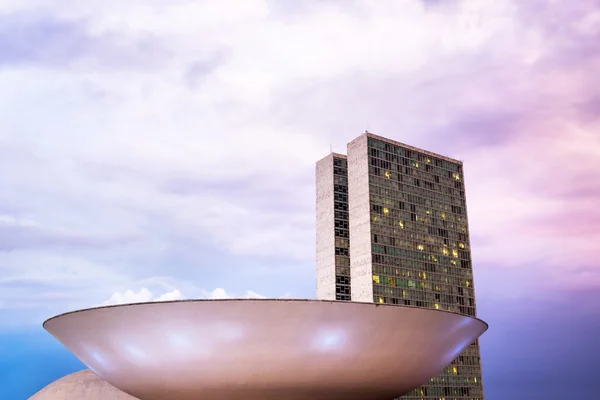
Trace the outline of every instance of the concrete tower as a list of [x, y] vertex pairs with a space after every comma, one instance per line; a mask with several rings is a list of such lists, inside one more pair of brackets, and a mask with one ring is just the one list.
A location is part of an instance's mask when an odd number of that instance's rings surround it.
[[[317, 295], [318, 299], [345, 300], [348, 292], [352, 301], [372, 302], [444, 310], [476, 317], [476, 310], [462, 162], [454, 159], [410, 146], [366, 132], [348, 144], [348, 155], [332, 154], [317, 162]], [[429, 384], [408, 394], [402, 399], [483, 399], [479, 343], [474, 342], [448, 366], [443, 374], [432, 379]], [[346, 225], [349, 233], [346, 237]]]

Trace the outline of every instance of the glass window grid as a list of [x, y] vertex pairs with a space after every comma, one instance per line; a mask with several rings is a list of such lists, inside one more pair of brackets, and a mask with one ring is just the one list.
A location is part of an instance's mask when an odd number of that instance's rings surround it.
[[[369, 138], [370, 167], [369, 171], [373, 259], [381, 259], [382, 263], [373, 263], [373, 280], [374, 300], [400, 304], [410, 301], [407, 305], [443, 309], [475, 316], [475, 304], [467, 218], [462, 169], [460, 165]], [[456, 398], [483, 399], [479, 347], [477, 341], [471, 345], [447, 367], [444, 373], [434, 378], [426, 385], [406, 395], [401, 399], [447, 399]], [[439, 231], [429, 231], [435, 217], [434, 227], [444, 229], [444, 235], [434, 235]], [[396, 256], [397, 251], [410, 257]], [[413, 214], [423, 219], [414, 220]], [[450, 265], [452, 259], [459, 265]], [[445, 247], [450, 257], [443, 252]], [[385, 254], [388, 250], [395, 255]], [[442, 211], [447, 218], [442, 219]]]
[[350, 269], [349, 244], [349, 235], [348, 194], [348, 183], [347, 160], [343, 158], [333, 156], [334, 172], [334, 220], [335, 228], [334, 232], [335, 238], [335, 271], [336, 293], [336, 300], [351, 300]]

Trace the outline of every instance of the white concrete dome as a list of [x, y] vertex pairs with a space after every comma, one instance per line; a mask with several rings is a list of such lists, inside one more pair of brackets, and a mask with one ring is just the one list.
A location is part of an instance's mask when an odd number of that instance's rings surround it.
[[[356, 400], [395, 399], [422, 385], [441, 372], [471, 343], [487, 330], [487, 324], [481, 320], [452, 312], [404, 306], [343, 301], [258, 299], [230, 300], [195, 300], [130, 304], [75, 311], [50, 318], [43, 326], [80, 360], [113, 386], [143, 400], [159, 400], [175, 398], [182, 400], [327, 400], [335, 399]], [[372, 343], [386, 343], [379, 347]], [[81, 399], [90, 399], [82, 394]]]
[[61, 378], [51, 383], [29, 398], [29, 400], [78, 400], [82, 399], [89, 400], [136, 400], [138, 399], [119, 390], [103, 380], [90, 370], [85, 370], [76, 372]]

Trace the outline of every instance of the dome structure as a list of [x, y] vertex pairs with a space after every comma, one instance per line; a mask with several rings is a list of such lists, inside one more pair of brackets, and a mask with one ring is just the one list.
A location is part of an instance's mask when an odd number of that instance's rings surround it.
[[29, 400], [73, 400], [77, 399], [96, 400], [136, 400], [138, 399], [116, 388], [100, 378], [93, 372], [89, 370], [83, 370], [68, 375], [53, 382], [48, 385], [29, 398]]
[[[86, 365], [113, 386], [144, 400], [176, 399], [181, 400], [329, 400], [393, 400], [417, 388], [442, 371], [471, 343], [487, 330], [487, 324], [475, 318], [451, 312], [403, 306], [344, 301], [254, 299], [234, 300], [197, 300], [143, 303], [102, 307], [66, 313], [47, 320], [43, 326]], [[82, 392], [76, 399], [92, 399]]]

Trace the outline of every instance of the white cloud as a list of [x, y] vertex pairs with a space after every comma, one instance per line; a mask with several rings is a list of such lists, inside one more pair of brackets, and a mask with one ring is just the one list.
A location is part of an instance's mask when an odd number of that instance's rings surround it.
[[185, 299], [185, 298], [179, 290], [176, 289], [172, 291], [165, 293], [156, 298], [155, 301], [168, 301], [181, 300]]
[[252, 298], [259, 299], [266, 298], [266, 297], [253, 291], [250, 291], [250, 290], [246, 292], [246, 298]]
[[[171, 291], [158, 296], [155, 296], [151, 291], [146, 288], [141, 288], [138, 293], [130, 289], [120, 292], [114, 293], [108, 300], [104, 302], [104, 305], [111, 305], [158, 301], [164, 301], [183, 300], [187, 298], [177, 289]], [[233, 299], [238, 298], [263, 299], [267, 297], [250, 290], [248, 290], [244, 295], [240, 296], [228, 293], [222, 288], [217, 288], [208, 292], [202, 290], [202, 296], [196, 298], [217, 299]]]
[[223, 288], [217, 288], [207, 293], [206, 298], [213, 299], [226, 299], [230, 297]]
[[247, 290], [244, 295], [240, 295], [232, 294], [227, 292], [222, 288], [217, 288], [209, 292], [204, 292], [204, 298], [211, 299], [234, 299], [253, 298], [258, 299], [267, 298], [267, 297], [250, 290]]
[[[208, 2], [179, 1], [167, 7], [158, 2], [130, 1], [120, 13], [115, 13], [110, 2], [87, 2], [85, 7], [69, 1], [69, 6], [57, 5], [51, 13], [62, 18], [87, 21], [90, 33], [108, 41], [137, 40], [147, 32], [154, 32], [150, 47], [166, 46], [165, 62], [152, 71], [105, 69], [89, 59], [102, 56], [101, 65], [113, 65], [109, 54], [86, 49], [87, 55], [60, 69], [39, 67], [32, 69], [9, 68], [1, 81], [0, 108], [11, 111], [0, 116], [2, 126], [19, 126], [19, 142], [25, 148], [35, 148], [37, 156], [46, 161], [44, 169], [49, 176], [61, 176], [60, 182], [42, 178], [36, 171], [4, 177], [0, 190], [20, 181], [46, 197], [59, 186], [59, 198], [52, 203], [53, 214], [43, 212], [48, 205], [29, 205], [44, 226], [78, 227], [84, 223], [89, 232], [126, 232], [134, 235], [142, 232], [145, 214], [158, 213], [203, 233], [227, 251], [242, 255], [288, 257], [307, 262], [313, 259], [313, 183], [310, 179], [314, 162], [328, 151], [330, 131], [325, 125], [308, 132], [301, 126], [302, 115], [283, 128], [269, 109], [275, 104], [287, 101], [277, 97], [280, 91], [305, 79], [316, 82], [344, 77], [350, 80], [364, 72], [385, 74], [418, 73], [426, 63], [433, 63], [449, 51], [457, 54], [477, 50], [492, 36], [510, 26], [496, 18], [498, 14], [508, 12], [499, 5], [494, 13], [482, 5], [459, 7], [447, 14], [426, 10], [420, 1], [394, 1], [321, 4], [291, 20], [279, 21], [265, 1], [255, 0], [230, 8], [218, 1]], [[161, 190], [165, 181], [181, 177], [203, 184], [210, 180], [222, 188], [211, 192], [200, 188], [191, 197]], [[196, 91], [189, 88], [183, 78], [197, 61], [214, 63]], [[358, 133], [368, 121], [354, 116], [354, 131], [336, 135], [342, 145]], [[263, 192], [265, 198], [273, 187], [279, 191], [267, 207], [247, 194]], [[337, 120], [351, 118], [362, 106], [356, 104], [329, 117]], [[230, 189], [239, 184], [245, 185], [242, 196], [231, 196]], [[477, 25], [458, 22], [466, 17], [477, 19]], [[92, 209], [103, 209], [104, 218], [95, 218]], [[365, 115], [376, 125], [379, 115]], [[16, 190], [12, 197], [19, 198], [27, 194]], [[61, 93], [48, 102], [49, 93]], [[136, 21], [130, 21], [125, 15], [136, 15]], [[36, 118], [28, 117], [35, 108]], [[231, 176], [238, 180], [228, 185]]]
[[150, 302], [154, 301], [158, 302], [163, 301], [168, 301], [181, 300], [185, 299], [184, 295], [180, 291], [176, 289], [172, 291], [156, 296], [152, 292], [146, 288], [141, 288], [138, 293], [130, 289], [123, 292], [115, 292], [108, 300], [103, 303], [105, 305], [110, 305], [125, 304], [146, 302]]
[[30, 217], [21, 218], [13, 215], [7, 214], [0, 214], [0, 225], [10, 226], [33, 227], [37, 225], [35, 221]]
[[[418, 0], [291, 2], [287, 12], [264, 0], [234, 1], [153, 0], [62, 2], [4, 0], [0, 4], [2, 37], [19, 37], [24, 47], [0, 56], [0, 172], [0, 229], [0, 299], [6, 307], [40, 308], [62, 311], [100, 303], [112, 292], [117, 302], [149, 296], [139, 288], [148, 288], [150, 299], [178, 297], [177, 293], [206, 298], [233, 297], [221, 288], [206, 292], [188, 282], [203, 282], [204, 287], [220, 287], [233, 278], [266, 291], [256, 269], [276, 271], [278, 282], [290, 282], [288, 290], [296, 290], [291, 277], [314, 268], [314, 162], [328, 152], [330, 144], [339, 151], [369, 124], [372, 132], [465, 159], [472, 233], [490, 237], [476, 249], [477, 264], [534, 262], [539, 254], [560, 254], [562, 262], [574, 250], [589, 253], [591, 245], [524, 235], [511, 244], [513, 219], [524, 225], [531, 216], [543, 218], [569, 206], [532, 192], [531, 185], [549, 165], [542, 157], [524, 167], [517, 160], [531, 160], [537, 146], [526, 147], [530, 153], [493, 145], [483, 149], [455, 137], [464, 116], [509, 110], [569, 118], [574, 102], [588, 100], [592, 86], [586, 79], [598, 64], [567, 56], [573, 66], [553, 66], [562, 42], [550, 39], [539, 23], [520, 21], [519, 1], [466, 0], [427, 8]], [[569, 127], [548, 119], [549, 123], [502, 128], [516, 137], [559, 128], [565, 132], [586, 131], [588, 136], [573, 133], [549, 151], [564, 160], [551, 171], [566, 170], [570, 160], [597, 160], [596, 126]], [[480, 125], [477, 135], [501, 137], [494, 121]], [[595, 32], [598, 19], [589, 14], [584, 34]], [[258, 296], [237, 286], [229, 286], [243, 297]], [[170, 279], [145, 278], [169, 274]], [[498, 258], [498, 248], [510, 250]], [[312, 287], [301, 294], [313, 297]], [[568, 175], [561, 182], [577, 181]]]
[[152, 301], [154, 298], [153, 294], [147, 288], [143, 288], [138, 292], [129, 289], [122, 293], [116, 292], [103, 304], [106, 305], [127, 304], [131, 303], [148, 302]]

